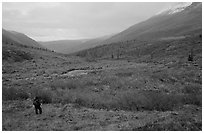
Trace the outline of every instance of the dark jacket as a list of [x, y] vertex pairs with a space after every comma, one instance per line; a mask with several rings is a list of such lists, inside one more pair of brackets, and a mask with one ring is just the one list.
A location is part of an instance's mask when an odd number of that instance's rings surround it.
[[40, 107], [41, 103], [39, 99], [37, 98], [36, 97], [33, 101], [33, 105], [39, 107]]

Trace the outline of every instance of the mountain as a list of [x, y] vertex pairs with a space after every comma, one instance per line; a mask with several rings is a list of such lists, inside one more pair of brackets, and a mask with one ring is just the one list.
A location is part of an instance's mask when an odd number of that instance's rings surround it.
[[42, 45], [47, 48], [51, 50], [54, 50], [56, 52], [67, 54], [73, 53], [79, 51], [86, 49], [92, 48], [96, 46], [102, 45], [104, 44], [103, 41], [111, 37], [113, 35], [106, 35], [108, 36], [104, 36], [92, 39], [88, 39], [74, 40], [62, 40], [56, 41], [42, 42], [38, 42]]
[[[72, 51], [69, 51], [66, 49], [76, 47], [84, 42], [84, 40], [59, 40], [57, 41], [53, 41], [43, 42], [39, 42], [40, 44], [47, 48], [51, 50], [54, 50], [55, 52], [64, 53], [68, 53]], [[67, 51], [69, 52], [66, 52]]]
[[130, 40], [138, 39], [139, 40], [154, 40], [166, 37], [179, 36], [187, 35], [195, 33], [201, 33], [202, 31], [202, 3], [200, 3], [196, 2], [186, 6], [175, 6], [175, 7], [155, 15], [147, 20], [134, 25], [114, 36], [109, 39], [105, 41], [109, 43], [116, 42]]
[[26, 61], [30, 61], [34, 59], [42, 59], [42, 55], [47, 52], [50, 56], [50, 53], [54, 53], [53, 52], [45, 48], [38, 43], [34, 40], [30, 38], [26, 35], [25, 34], [14, 31], [9, 31], [2, 29], [2, 56], [3, 64], [8, 63], [12, 65], [14, 63]]
[[104, 36], [92, 39], [85, 40], [83, 43], [76, 45], [75, 45], [72, 47], [70, 47], [62, 51], [62, 52], [67, 54], [72, 53], [83, 50], [91, 48], [98, 46], [99, 46], [103, 45], [105, 40], [111, 37], [113, 35], [106, 35], [108, 36]]
[[201, 62], [202, 52], [202, 3], [193, 3], [189, 6], [182, 7], [176, 8], [161, 13], [154, 16], [149, 19], [138, 24], [134, 25], [120, 33], [106, 40], [105, 41], [107, 45], [98, 46], [90, 49], [79, 51], [75, 55], [86, 58], [90, 61], [95, 61], [98, 59], [120, 59], [131, 60], [131, 59], [139, 61], [159, 62], [161, 63], [168, 62], [186, 61], [188, 56], [190, 52], [195, 53], [195, 57], [198, 64], [202, 63]]
[[117, 43], [122, 42], [137, 40], [145, 41], [176, 38], [183, 38], [186, 36], [193, 34], [200, 34], [202, 31], [202, 3], [195, 2], [197, 3], [180, 3], [160, 12], [148, 19], [144, 21], [134, 25], [123, 31], [117, 34], [113, 35], [106, 36], [93, 39], [79, 40], [63, 40], [47, 42], [41, 42], [39, 43], [51, 50], [53, 50], [60, 53], [68, 54], [80, 51], [98, 46], [105, 44]]
[[27, 35], [14, 31], [8, 31], [4, 29], [2, 29], [2, 42], [6, 43], [6, 44], [10, 43], [9, 44], [13, 43], [11, 44], [17, 44], [29, 46], [33, 47], [42, 48], [43, 48], [41, 45], [34, 40], [27, 36]]
[[172, 14], [183, 11], [184, 9], [192, 4], [192, 2], [178, 2], [180, 3], [176, 3], [176, 4], [169, 7], [157, 13], [157, 15], [160, 14]]

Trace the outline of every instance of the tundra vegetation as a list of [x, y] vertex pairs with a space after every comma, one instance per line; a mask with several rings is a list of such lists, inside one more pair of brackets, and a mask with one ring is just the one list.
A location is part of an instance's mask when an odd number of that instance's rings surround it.
[[[82, 51], [72, 55], [67, 55], [59, 54], [49, 50], [26, 47], [10, 44], [3, 44], [2, 87], [2, 96], [3, 100], [2, 109], [2, 129], [5, 130], [201, 130], [202, 124], [202, 62], [202, 41], [198, 34], [197, 36], [176, 40], [166, 40], [151, 42], [143, 42], [135, 40], [124, 43], [120, 43], [117, 45], [106, 45]], [[35, 116], [31, 100], [37, 95], [42, 99], [43, 103], [42, 107], [43, 114]], [[193, 53], [193, 60], [189, 62], [189, 51]]]

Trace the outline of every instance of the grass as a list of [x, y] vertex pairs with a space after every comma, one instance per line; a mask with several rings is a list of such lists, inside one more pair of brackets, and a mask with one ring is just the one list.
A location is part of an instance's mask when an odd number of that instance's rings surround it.
[[30, 93], [32, 98], [35, 98], [33, 97], [38, 96], [42, 101], [42, 102], [46, 104], [47, 103], [52, 103], [53, 94], [50, 90], [46, 89], [39, 89], [35, 88], [33, 89], [28, 93]]
[[[66, 110], [63, 113], [60, 109], [65, 107], [62, 104], [72, 103], [78, 107], [84, 106], [90, 108], [112, 110], [126, 110], [120, 112], [135, 114], [139, 119], [136, 119], [131, 116], [136, 122], [141, 118], [141, 124], [145, 118], [149, 123], [149, 113], [155, 113], [155, 117], [166, 116], [167, 118], [173, 109], [176, 113], [170, 116], [180, 117], [180, 112], [185, 105], [194, 105], [189, 113], [184, 113], [184, 117], [179, 120], [176, 119], [169, 123], [151, 123], [144, 129], [157, 130], [177, 130], [181, 129], [188, 130], [195, 130], [190, 127], [199, 127], [194, 129], [198, 131], [203, 124], [193, 118], [198, 115], [195, 113], [201, 113], [202, 99], [202, 76], [200, 66], [202, 66], [201, 55], [201, 51], [196, 55], [195, 62], [190, 63], [186, 63], [187, 55], [177, 56], [173, 53], [180, 51], [176, 50], [172, 53], [166, 53], [166, 50], [162, 47], [157, 52], [157, 49], [162, 45], [158, 44], [159, 47], [155, 46], [156, 52], [151, 60], [149, 55], [152, 51], [151, 47], [148, 51], [138, 50], [143, 55], [137, 56], [137, 51], [127, 51], [127, 53], [134, 54], [131, 59], [127, 54], [128, 61], [130, 59], [131, 67], [127, 61], [123, 68], [121, 60], [105, 61], [97, 62], [96, 58], [89, 58], [82, 60], [69, 58], [40, 51], [26, 49], [26, 52], [21, 53], [15, 52], [15, 57], [22, 57], [13, 59], [9, 57], [7, 61], [21, 61], [22, 58], [24, 62], [15, 62], [15, 64], [5, 62], [7, 57], [4, 58], [3, 71], [3, 83], [2, 94], [3, 100], [14, 100], [12, 101], [6, 101], [6, 105], [12, 110], [10, 114], [6, 112], [4, 115], [4, 122], [8, 120], [8, 129], [11, 129], [10, 126], [15, 126], [20, 123], [25, 130], [29, 130], [29, 126], [35, 125], [36, 121], [39, 122], [39, 127], [43, 128], [49, 125], [50, 129], [59, 128], [56, 118], [61, 118], [57, 121], [64, 122], [66, 129], [69, 125], [62, 118], [68, 119], [69, 116], [61, 117], [58, 112], [66, 114], [80, 111], [80, 109]], [[25, 99], [34, 97], [35, 96], [39, 96], [43, 101], [43, 103], [51, 103], [49, 104], [43, 105], [43, 112], [48, 111], [46, 115], [41, 115], [43, 118], [39, 120], [35, 115], [29, 119], [28, 113], [31, 117], [33, 113], [33, 109], [29, 109], [30, 101]], [[103, 68], [99, 71], [94, 71], [86, 75], [72, 78], [60, 77], [66, 71], [75, 68], [83, 68], [90, 65], [90, 68]], [[20, 117], [18, 110], [13, 110], [7, 102], [15, 103], [16, 99], [21, 105], [21, 100], [29, 103], [21, 107], [28, 107]], [[25, 58], [27, 51], [32, 55], [35, 62], [30, 61]], [[17, 77], [22, 78], [32, 77], [34, 74], [35, 80], [17, 80]], [[102, 119], [106, 125], [113, 126], [103, 115]], [[141, 66], [139, 67], [136, 62], [135, 65], [133, 61], [142, 63], [147, 62], [147, 65]], [[71, 115], [75, 118], [78, 116], [84, 116], [85, 111], [82, 111], [80, 115], [79, 114]], [[55, 109], [58, 110], [55, 117], [51, 118]], [[102, 53], [106, 55], [101, 58], [111, 58], [111, 56], [105, 53]], [[124, 120], [118, 127], [131, 121]], [[95, 112], [99, 112], [97, 117], [101, 115], [101, 111], [90, 109]], [[146, 112], [146, 114], [141, 117], [137, 116], [142, 112]], [[30, 122], [30, 119], [33, 122], [25, 129], [26, 124]], [[116, 113], [119, 111], [105, 111], [109, 114], [107, 116], [112, 112]], [[81, 119], [72, 120], [72, 122], [81, 121]], [[186, 115], [190, 119], [183, 119]], [[188, 124], [193, 121], [195, 125]], [[5, 56], [10, 55], [6, 51]], [[59, 105], [63, 107], [55, 107], [55, 105]], [[111, 116], [114, 122], [118, 122]], [[98, 124], [98, 123], [94, 118], [94, 123]], [[21, 122], [24, 117], [25, 123]], [[51, 74], [58, 74], [59, 76], [55, 76]], [[34, 126], [33, 129], [35, 130], [38, 128]], [[181, 49], [183, 49], [185, 45], [182, 45]], [[198, 63], [198, 67], [193, 63]], [[48, 76], [52, 78], [43, 78]], [[133, 50], [131, 46], [129, 50]], [[157, 114], [161, 112], [161, 116]], [[5, 117], [6, 113], [9, 117]], [[189, 117], [191, 113], [193, 117]], [[90, 122], [89, 115], [88, 117], [87, 117]], [[45, 119], [48, 121], [41, 121]], [[199, 50], [201, 45], [199, 44]], [[1, 108], [6, 110], [7, 108]], [[133, 112], [138, 110], [138, 112]]]
[[182, 93], [191, 94], [201, 94], [202, 92], [202, 85], [194, 84], [188, 84], [190, 85], [185, 85], [182, 91], [184, 92]]
[[133, 128], [133, 130], [146, 131], [187, 131], [185, 130], [192, 131], [198, 131], [202, 130], [202, 122], [200, 121], [196, 121], [193, 117], [194, 114], [187, 114], [183, 112], [175, 117], [173, 115], [173, 117], [162, 120], [158, 120], [153, 123], [149, 123], [142, 127], [137, 128]]
[[25, 99], [29, 98], [29, 94], [23, 89], [18, 89], [11, 87], [13, 88], [1, 88], [3, 89], [2, 94], [2, 99], [5, 100], [16, 100]]
[[40, 97], [43, 103], [52, 103], [53, 94], [52, 93], [50, 90], [42, 89], [37, 89], [35, 88], [31, 90], [22, 89], [12, 88], [3, 88], [2, 95], [2, 99], [5, 100], [25, 100], [29, 98], [33, 98], [32, 99], [36, 96]]
[[[44, 103], [73, 103], [82, 106], [93, 108], [102, 109], [100, 108], [111, 110], [109, 109], [126, 110], [154, 110], [163, 111], [172, 110], [177, 107], [187, 104], [191, 104], [199, 106], [203, 105], [202, 104], [201, 85], [197, 83], [190, 83], [186, 85], [178, 86], [181, 88], [173, 88], [176, 90], [182, 90], [178, 92], [158, 91], [161, 88], [157, 89], [152, 88], [158, 84], [167, 82], [167, 83], [172, 85], [171, 88], [176, 87], [176, 85], [170, 84], [178, 81], [176, 80], [173, 81], [168, 79], [173, 75], [162, 71], [158, 72], [154, 75], [150, 74], [150, 76], [143, 75], [135, 77], [137, 73], [133, 70], [129, 70], [128, 72], [114, 72], [100, 73], [100, 75], [92, 74], [80, 77], [65, 79], [58, 79], [50, 82], [48, 88], [42, 87], [33, 89], [28, 91], [15, 89], [14, 88], [8, 89], [3, 89], [3, 100], [26, 99], [30, 96], [28, 95], [31, 94], [31, 97], [38, 96], [42, 99]], [[181, 80], [177, 78], [179, 82]], [[164, 79], [161, 81], [159, 80]]]
[[51, 83], [50, 87], [54, 90], [59, 89], [57, 88], [64, 89], [75, 89], [79, 87], [80, 83], [79, 84], [78, 80], [70, 79], [72, 80], [63, 81], [65, 80], [57, 80]]
[[131, 72], [123, 72], [115, 74], [120, 77], [127, 77], [132, 76], [133, 73]]
[[108, 77], [110, 78], [105, 78], [99, 81], [90, 78], [80, 79], [73, 79], [57, 81], [52, 84], [50, 88], [58, 88], [53, 90], [53, 94], [55, 94], [52, 98], [54, 102], [69, 103], [74, 103], [83, 106], [93, 108], [102, 109], [100, 108], [111, 110], [109, 109], [130, 110], [154, 110], [163, 111], [172, 110], [177, 107], [187, 104], [191, 104], [201, 106], [202, 104], [202, 96], [193, 92], [185, 93], [177, 93], [175, 94], [171, 93], [167, 93], [156, 91], [148, 91], [133, 89], [123, 88], [126, 84], [122, 79], [114, 77]]
[[[177, 107], [187, 104], [191, 104], [199, 106], [203, 105], [202, 104], [202, 97], [201, 93], [201, 86], [197, 84], [191, 84], [183, 86], [182, 92], [176, 93], [172, 93], [160, 91], [146, 90], [141, 89], [141, 87], [145, 88], [143, 84], [148, 85], [150, 81], [146, 83], [141, 84], [144, 78], [141, 77], [136, 81], [129, 80], [128, 77], [133, 77], [134, 79], [134, 74], [130, 72], [126, 73], [117, 73], [112, 75], [108, 73], [100, 76], [92, 75], [87, 75], [79, 78], [63, 79], [59, 79], [49, 83], [51, 84], [46, 88], [35, 88], [31, 90], [27, 91], [23, 90], [19, 90], [12, 88], [3, 90], [3, 100], [27, 99], [31, 93], [31, 97], [38, 96], [42, 99], [43, 103], [62, 103], [64, 104], [69, 103], [73, 103], [78, 105], [87, 107], [92, 108], [114, 110], [132, 110], [130, 111], [139, 110], [154, 110], [163, 111], [172, 110]], [[157, 77], [158, 80], [161, 79]]]

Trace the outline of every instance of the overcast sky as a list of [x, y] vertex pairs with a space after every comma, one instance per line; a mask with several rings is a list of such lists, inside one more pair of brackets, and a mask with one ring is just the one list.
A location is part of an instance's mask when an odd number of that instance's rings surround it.
[[123, 2], [115, 3], [55, 3], [52, 2], [48, 3], [40, 3], [42, 2], [34, 3], [14, 3], [8, 2], [10, 3], [2, 3], [2, 23], [3, 27], [7, 30], [12, 30], [24, 33], [30, 37], [38, 41], [49, 41], [53, 40], [74, 39], [94, 38], [119, 32], [124, 30], [132, 25], [142, 21], [171, 6], [177, 3], [141, 3], [137, 2], [131, 3], [121, 3]]

